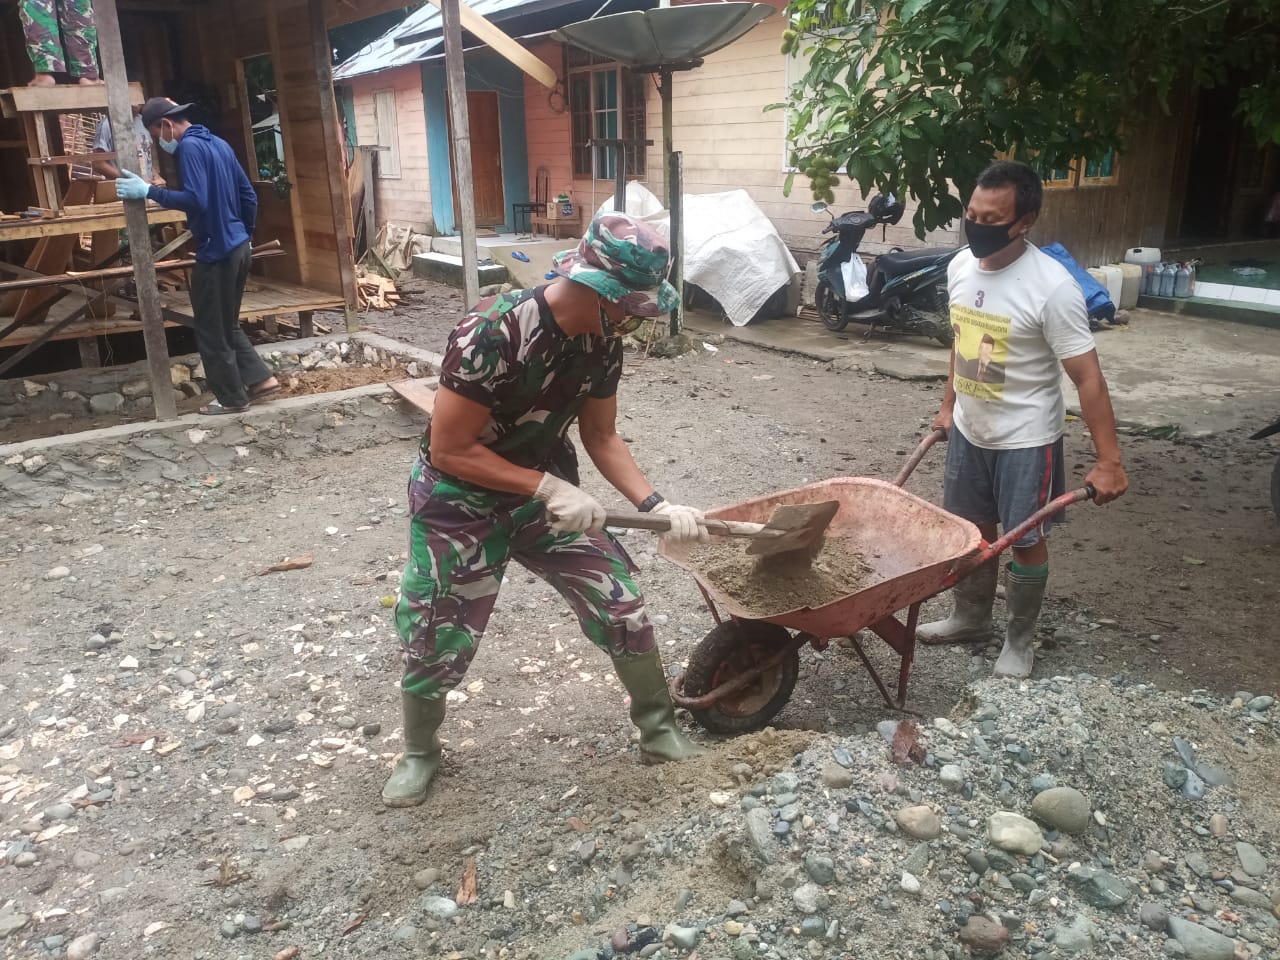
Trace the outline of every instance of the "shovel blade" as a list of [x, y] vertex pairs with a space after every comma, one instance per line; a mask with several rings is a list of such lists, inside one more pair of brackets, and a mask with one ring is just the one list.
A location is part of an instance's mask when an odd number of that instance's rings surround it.
[[747, 550], [748, 554], [760, 557], [775, 557], [780, 554], [787, 554], [809, 562], [821, 547], [825, 533], [839, 508], [839, 501], [832, 500], [818, 503], [804, 504], [787, 504], [777, 507], [760, 535], [754, 538]]

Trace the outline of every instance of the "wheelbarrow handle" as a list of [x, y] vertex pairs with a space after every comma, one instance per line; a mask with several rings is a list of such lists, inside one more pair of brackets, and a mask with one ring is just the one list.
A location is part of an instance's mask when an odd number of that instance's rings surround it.
[[893, 484], [899, 487], [903, 487], [908, 479], [933, 445], [947, 440], [947, 433], [939, 427], [923, 438], [907, 461], [903, 465], [893, 480]]
[[1030, 531], [1069, 506], [1096, 498], [1096, 490], [1091, 482], [1082, 487], [1059, 496], [995, 541], [984, 547], [971, 557], [960, 562], [956, 569], [946, 578], [943, 589], [948, 589], [980, 567], [996, 558]]
[[[657, 532], [668, 532], [671, 528], [671, 518], [661, 514], [617, 511], [606, 511], [605, 520], [606, 526], [645, 530]], [[698, 524], [712, 534], [734, 537], [757, 537], [765, 530], [765, 524], [707, 518], [699, 518]]]

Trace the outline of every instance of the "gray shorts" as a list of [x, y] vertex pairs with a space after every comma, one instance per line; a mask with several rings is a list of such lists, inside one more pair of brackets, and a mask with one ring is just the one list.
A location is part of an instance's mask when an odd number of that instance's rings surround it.
[[[999, 524], [1006, 531], [1011, 530], [1066, 490], [1062, 439], [1044, 446], [1009, 450], [995, 450], [978, 447], [969, 442], [958, 429], [952, 428], [948, 439], [944, 478], [944, 509], [976, 524]], [[1060, 512], [1014, 544], [1018, 547], [1032, 547], [1047, 533], [1054, 522], [1061, 522], [1064, 515]]]

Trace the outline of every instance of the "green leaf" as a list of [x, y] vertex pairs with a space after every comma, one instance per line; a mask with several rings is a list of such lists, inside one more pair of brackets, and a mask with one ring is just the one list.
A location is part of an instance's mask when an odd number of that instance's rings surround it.
[[791, 193], [796, 175], [795, 172], [789, 172], [784, 179], [783, 190], [783, 194], [785, 197], [789, 197]]
[[907, 0], [902, 5], [899, 15], [899, 19], [901, 23], [906, 24], [924, 7], [931, 1], [929, 0]]

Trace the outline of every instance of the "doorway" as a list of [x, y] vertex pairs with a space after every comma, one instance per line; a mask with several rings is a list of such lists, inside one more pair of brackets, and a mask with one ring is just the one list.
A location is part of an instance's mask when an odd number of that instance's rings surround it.
[[[498, 93], [488, 91], [467, 91], [467, 102], [471, 148], [473, 192], [477, 226], [498, 227], [506, 224], [507, 218], [503, 180], [502, 151]], [[454, 209], [458, 210], [456, 171], [453, 171], [453, 186]]]

